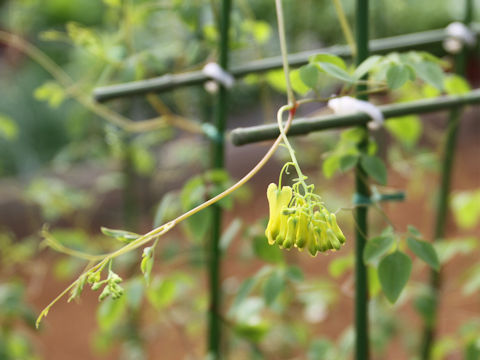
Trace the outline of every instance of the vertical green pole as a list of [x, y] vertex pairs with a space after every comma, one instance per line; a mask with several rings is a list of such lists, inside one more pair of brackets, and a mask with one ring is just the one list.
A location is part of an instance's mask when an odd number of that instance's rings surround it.
[[[221, 322], [220, 313], [221, 291], [219, 239], [221, 234], [222, 212], [219, 206], [216, 204], [212, 206], [213, 216], [212, 229], [209, 253], [209, 280], [210, 302], [208, 318], [208, 346], [209, 354], [215, 359], [220, 359], [221, 335]], [[222, 169], [224, 166], [224, 135], [227, 116], [227, 110], [228, 92], [226, 88], [220, 84], [216, 106], [215, 119], [215, 125], [219, 135], [212, 145], [212, 167], [216, 169]], [[231, 0], [223, 0], [219, 27], [220, 40], [219, 47], [219, 64], [224, 70], [228, 69], [229, 36], [230, 18]]]
[[[461, 108], [455, 108], [450, 113], [447, 126], [446, 138], [443, 150], [443, 158], [441, 174], [441, 182], [436, 210], [433, 241], [436, 241], [443, 238], [445, 234], [445, 228], [449, 204], [448, 201], [451, 185], [451, 176], [457, 140], [457, 136], [461, 112]], [[421, 345], [421, 355], [423, 360], [430, 360], [432, 348], [435, 338], [435, 333], [436, 321], [438, 314], [438, 304], [440, 296], [441, 280], [441, 273], [432, 270], [430, 277], [430, 284], [432, 292], [432, 315], [430, 319], [426, 319], [424, 324], [423, 337]], [[466, 63], [468, 54], [468, 50], [464, 47], [460, 53], [455, 58], [455, 72], [460, 75], [464, 76], [466, 71]], [[464, 23], [467, 24], [471, 23], [473, 15], [473, 0], [466, 0], [465, 7]]]
[[[355, 211], [356, 230], [355, 235], [356, 239], [355, 252], [355, 360], [367, 360], [369, 357], [368, 314], [368, 289], [367, 270], [362, 257], [368, 231], [367, 216], [367, 207], [357, 207]], [[356, 39], [357, 55], [356, 60], [357, 66], [368, 57], [368, 23], [369, 19], [368, 12], [368, 0], [356, 0]], [[355, 170], [355, 185], [356, 193], [361, 196], [369, 197], [369, 188], [367, 179], [367, 175], [358, 163]], [[368, 134], [366, 126], [364, 126], [365, 133], [365, 137], [359, 145], [360, 152], [365, 152], [368, 144]], [[359, 86], [358, 91], [365, 90], [365, 86]], [[367, 99], [365, 95], [362, 99]]]

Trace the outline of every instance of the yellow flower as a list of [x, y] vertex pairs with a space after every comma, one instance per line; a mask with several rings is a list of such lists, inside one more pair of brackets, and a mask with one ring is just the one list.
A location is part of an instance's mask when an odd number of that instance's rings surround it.
[[[269, 204], [269, 220], [265, 234], [267, 237], [269, 244], [271, 245], [275, 243], [277, 237], [280, 233], [282, 222], [286, 226], [287, 217], [282, 214], [282, 210], [288, 206], [292, 197], [292, 188], [287, 186], [283, 186], [281, 190], [278, 189], [276, 184], [272, 183], [268, 186], [267, 193], [267, 197]], [[283, 216], [286, 219], [282, 219]]]
[[301, 250], [305, 247], [309, 239], [310, 233], [309, 235], [310, 229], [308, 226], [309, 224], [309, 220], [307, 215], [303, 212], [301, 212], [299, 216], [299, 222], [296, 235], [295, 246]]
[[302, 195], [295, 192], [299, 189], [295, 186], [293, 191], [291, 187], [285, 186], [278, 190], [277, 185], [272, 183], [268, 186], [267, 193], [267, 197], [269, 204], [269, 220], [265, 234], [270, 245], [276, 244], [281, 248], [290, 249], [295, 245], [301, 252], [305, 247], [313, 257], [319, 252], [334, 251], [339, 250], [345, 242], [345, 237], [342, 232], [337, 223], [335, 214], [330, 213], [324, 206], [319, 197], [313, 193], [313, 188], [308, 188], [307, 192]]
[[287, 231], [283, 245], [282, 243], [283, 248], [290, 249], [293, 245], [295, 242], [296, 237], [298, 220], [298, 216], [290, 216], [287, 221]]
[[330, 221], [331, 227], [336, 236], [339, 240], [341, 244], [344, 244], [346, 240], [346, 239], [343, 233], [337, 223], [335, 214], [330, 214]]

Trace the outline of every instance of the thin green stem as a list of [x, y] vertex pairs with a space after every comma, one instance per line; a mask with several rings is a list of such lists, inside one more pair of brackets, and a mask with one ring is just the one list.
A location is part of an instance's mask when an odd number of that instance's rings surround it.
[[333, 0], [335, 7], [337, 15], [339, 21], [346, 40], [349, 47], [351, 51], [352, 56], [355, 57], [356, 55], [356, 46], [351, 28], [349, 24], [344, 10], [340, 0]]
[[305, 182], [306, 177], [302, 172], [295, 155], [295, 152], [288, 139], [286, 135], [285, 131], [283, 127], [283, 113], [286, 111], [291, 109], [291, 106], [287, 105], [281, 107], [277, 114], [277, 121], [280, 132], [280, 136], [282, 137], [284, 143], [288, 150], [293, 164], [297, 172], [299, 178], [299, 182], [301, 183], [305, 193], [305, 195], [308, 191], [307, 186]]
[[275, 5], [276, 3], [277, 20], [281, 52], [283, 68], [286, 81], [288, 104], [291, 105], [295, 104], [295, 98], [293, 90], [291, 85], [288, 58], [288, 53], [287, 49], [286, 36], [283, 13], [282, 0], [276, 0]]

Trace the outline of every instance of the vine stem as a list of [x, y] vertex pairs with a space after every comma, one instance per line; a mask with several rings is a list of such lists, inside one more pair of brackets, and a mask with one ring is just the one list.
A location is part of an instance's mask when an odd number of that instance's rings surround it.
[[293, 164], [296, 170], [301, 184], [306, 194], [308, 191], [307, 186], [304, 180], [306, 178], [302, 172], [295, 155], [295, 152], [290, 143], [286, 135], [282, 122], [283, 112], [288, 109], [288, 105], [281, 108], [277, 115], [277, 121], [280, 132], [280, 135], [284, 143], [288, 150]]
[[[79, 282], [82, 277], [88, 273], [96, 271], [106, 264], [109, 261], [142, 246], [163, 235], [169, 231], [177, 225], [191, 216], [208, 207], [214, 204], [238, 189], [250, 180], [256, 174], [257, 174], [270, 159], [278, 148], [283, 139], [279, 136], [263, 157], [249, 172], [236, 183], [221, 193], [187, 212], [151, 231], [119, 249], [108, 254], [99, 262], [85, 271], [49, 304], [41, 312], [36, 321], [36, 327], [38, 328], [43, 317], [47, 315], [50, 308], [64, 296]], [[290, 111], [285, 127], [285, 133], [289, 129], [293, 120], [294, 112]], [[291, 106], [285, 106], [279, 109], [279, 113], [291, 109]]]
[[333, 0], [334, 5], [337, 13], [337, 16], [339, 21], [346, 40], [351, 52], [353, 57], [355, 57], [357, 53], [356, 45], [354, 39], [351, 28], [348, 22], [345, 12], [341, 3], [341, 0]]
[[282, 2], [282, 0], [276, 0], [275, 5], [276, 3], [277, 20], [281, 52], [283, 68], [286, 81], [288, 104], [292, 107], [295, 103], [295, 98], [290, 79], [290, 75], [287, 51], [286, 35], [284, 21]]

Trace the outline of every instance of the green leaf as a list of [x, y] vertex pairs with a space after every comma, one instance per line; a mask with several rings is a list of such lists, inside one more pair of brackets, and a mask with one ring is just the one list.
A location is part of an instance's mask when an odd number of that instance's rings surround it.
[[290, 71], [290, 79], [292, 87], [294, 91], [302, 96], [306, 94], [310, 91], [310, 87], [306, 86], [304, 82], [302, 81], [301, 76], [299, 69], [295, 69], [295, 70]]
[[431, 62], [425, 61], [420, 62], [412, 64], [418, 76], [424, 81], [439, 90], [443, 90], [444, 75], [441, 67], [437, 64]]
[[18, 127], [14, 120], [8, 116], [3, 114], [0, 114], [0, 137], [2, 137], [8, 140], [13, 140], [17, 138], [18, 134]]
[[154, 261], [153, 252], [154, 248], [152, 247], [145, 247], [143, 251], [141, 265], [141, 270], [144, 276], [146, 283], [149, 284], [150, 280], [150, 276], [153, 266]]
[[245, 280], [240, 287], [237, 292], [234, 300], [232, 304], [231, 308], [229, 312], [230, 314], [235, 313], [237, 309], [240, 305], [245, 300], [252, 290], [253, 289], [257, 282], [257, 278], [252, 277]]
[[407, 224], [407, 229], [409, 233], [413, 235], [414, 237], [418, 238], [422, 238], [423, 236], [419, 230], [414, 226], [409, 224], [408, 226]]
[[296, 282], [300, 282], [304, 279], [304, 275], [302, 270], [298, 266], [290, 265], [292, 266], [288, 266], [285, 273], [287, 278], [288, 278], [292, 281]]
[[412, 262], [409, 256], [402, 252], [397, 251], [383, 258], [379, 264], [378, 269], [378, 274], [381, 286], [384, 293], [387, 298], [391, 303], [395, 303], [407, 283], [411, 273], [412, 266]]
[[127, 307], [126, 297], [124, 296], [115, 300], [111, 298], [108, 298], [101, 302], [98, 308], [97, 313], [97, 319], [100, 329], [105, 330], [109, 330], [111, 329], [120, 322], [125, 314]]
[[130, 146], [130, 153], [131, 159], [135, 172], [140, 175], [145, 176], [152, 174], [155, 168], [155, 159], [153, 155], [148, 151], [148, 149], [141, 145], [136, 144]]
[[341, 68], [331, 63], [323, 62], [316, 62], [315, 64], [322, 70], [327, 74], [337, 79], [347, 83], [351, 84], [355, 83], [356, 79], [344, 70]]
[[319, 75], [319, 71], [317, 67], [315, 65], [311, 64], [307, 64], [299, 68], [299, 74], [302, 81], [302, 82], [310, 88], [315, 88], [318, 82]]
[[343, 59], [335, 55], [329, 54], [317, 54], [310, 57], [309, 60], [310, 63], [316, 63], [320, 62], [325, 63], [329, 63], [334, 65], [344, 70], [348, 69], [347, 68], [345, 63]]
[[353, 168], [357, 163], [359, 159], [359, 155], [354, 155], [349, 154], [342, 156], [340, 159], [339, 165], [340, 169], [342, 172], [346, 172]]
[[263, 21], [258, 21], [247, 19], [242, 22], [242, 26], [243, 30], [251, 34], [252, 36], [258, 44], [263, 44], [267, 42], [271, 35], [271, 27], [267, 22]]
[[468, 237], [466, 238], [457, 238], [450, 240], [446, 240], [436, 241], [434, 245], [441, 264], [443, 264], [454, 258], [458, 255], [466, 255], [472, 253], [473, 250], [477, 248], [480, 242], [478, 238], [472, 237]]
[[422, 134], [423, 126], [420, 120], [418, 115], [408, 115], [400, 117], [391, 118], [386, 121], [385, 124], [386, 129], [398, 140], [403, 143], [407, 146], [414, 146], [417, 142]]
[[103, 0], [103, 1], [106, 5], [110, 7], [114, 7], [117, 8], [121, 6], [121, 0]]
[[104, 235], [115, 238], [117, 240], [125, 243], [129, 243], [135, 240], [140, 237], [140, 235], [135, 233], [123, 230], [110, 229], [105, 227], [101, 227], [101, 231]]
[[480, 189], [475, 191], [468, 191], [458, 192], [453, 195], [452, 202], [452, 206], [454, 217], [456, 222], [461, 228], [466, 229], [470, 229], [475, 227], [480, 221]]
[[434, 295], [431, 291], [423, 293], [414, 299], [414, 305], [416, 309], [422, 316], [424, 320], [427, 324], [433, 324], [434, 319], [435, 315], [435, 310], [436, 300]]
[[144, 292], [145, 288], [144, 283], [141, 278], [137, 276], [137, 277], [131, 279], [125, 284], [126, 286], [125, 297], [129, 308], [133, 309], [138, 310], [142, 304], [142, 301], [144, 297]]
[[439, 259], [434, 247], [429, 243], [425, 241], [421, 241], [410, 237], [407, 237], [407, 244], [411, 251], [417, 256], [425, 262], [431, 267], [437, 271], [440, 269], [440, 264]]
[[375, 261], [388, 252], [391, 248], [394, 243], [394, 237], [391, 235], [380, 235], [382, 236], [375, 237], [369, 240], [366, 244], [363, 254], [363, 259], [364, 263], [371, 263]]
[[266, 77], [265, 77], [267, 82], [272, 88], [281, 93], [286, 93], [286, 83], [285, 76], [283, 72], [283, 70], [275, 70], [267, 72]]
[[35, 99], [43, 101], [47, 101], [50, 107], [55, 108], [59, 107], [65, 99], [66, 95], [62, 87], [57, 83], [52, 81], [48, 81], [39, 87], [35, 89], [34, 94]]
[[330, 262], [328, 266], [328, 270], [331, 276], [335, 278], [337, 278], [344, 274], [347, 271], [353, 267], [354, 263], [354, 258], [352, 254], [350, 254], [346, 256], [337, 256]]
[[410, 73], [407, 67], [403, 65], [392, 64], [387, 71], [386, 78], [388, 87], [393, 90], [397, 89], [404, 85], [409, 79]]
[[178, 200], [177, 196], [173, 193], [166, 193], [162, 198], [159, 204], [155, 213], [153, 226], [154, 228], [158, 227], [164, 223], [170, 214], [169, 213], [169, 212], [174, 205], [174, 203]]
[[334, 344], [330, 341], [325, 339], [319, 339], [313, 341], [310, 346], [308, 352], [307, 359], [310, 360], [333, 359], [331, 355], [335, 353], [335, 348]]
[[177, 293], [176, 288], [175, 281], [169, 278], [161, 279], [157, 278], [153, 283], [147, 290], [147, 297], [152, 305], [158, 310], [166, 307], [172, 304], [174, 301]]
[[445, 78], [444, 83], [445, 91], [450, 95], [460, 95], [468, 93], [471, 89], [470, 85], [468, 83], [464, 78], [460, 76], [455, 74], [451, 74], [451, 75]]
[[[180, 197], [183, 211], [187, 211], [204, 202], [206, 198], [206, 187], [203, 177], [198, 176], [189, 180], [182, 189]], [[184, 222], [189, 233], [193, 238], [194, 240], [199, 241], [205, 237], [211, 224], [212, 215], [211, 208], [206, 208], [190, 217]]]
[[285, 280], [282, 274], [278, 271], [274, 271], [268, 278], [265, 283], [263, 289], [263, 294], [265, 301], [266, 305], [271, 305], [275, 301], [278, 296], [283, 290], [285, 286]]
[[228, 248], [230, 244], [241, 229], [242, 225], [242, 220], [238, 218], [234, 218], [228, 227], [223, 233], [220, 238], [219, 247], [222, 252], [225, 252]]
[[387, 170], [382, 160], [376, 156], [362, 155], [361, 160], [361, 165], [365, 172], [381, 185], [386, 185], [387, 181]]
[[327, 157], [323, 162], [322, 166], [322, 170], [324, 175], [327, 179], [331, 178], [339, 168], [340, 166], [340, 158], [337, 154], [332, 154]]
[[280, 263], [284, 262], [284, 256], [282, 252], [279, 248], [275, 246], [269, 245], [266, 236], [255, 236], [253, 240], [252, 244], [254, 252], [259, 258], [267, 262], [274, 263]]
[[367, 135], [367, 133], [365, 129], [360, 127], [357, 127], [353, 128], [342, 131], [341, 135], [340, 135], [342, 143], [346, 142], [350, 143], [357, 144], [364, 140]]
[[477, 264], [468, 270], [468, 274], [465, 280], [465, 283], [462, 290], [464, 294], [468, 296], [478, 292], [480, 289], [480, 264]]
[[480, 358], [480, 341], [476, 340], [474, 338], [468, 342], [465, 347], [464, 356], [464, 360], [479, 360]]
[[263, 322], [262, 323], [254, 324], [243, 323], [235, 324], [234, 328], [235, 334], [250, 341], [250, 342], [257, 343], [261, 341], [270, 330], [270, 324]]
[[353, 75], [356, 79], [360, 79], [377, 65], [379, 61], [380, 61], [382, 57], [378, 55], [373, 55], [364, 60], [355, 70], [353, 74]]

